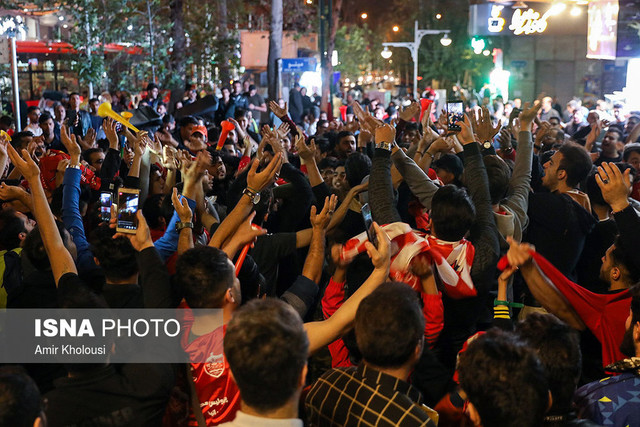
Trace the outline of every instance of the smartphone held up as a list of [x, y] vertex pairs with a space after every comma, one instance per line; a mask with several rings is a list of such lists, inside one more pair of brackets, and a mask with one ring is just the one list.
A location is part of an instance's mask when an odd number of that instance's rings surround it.
[[462, 101], [448, 101], [446, 105], [447, 117], [447, 123], [448, 131], [453, 132], [457, 132], [461, 131], [461, 127], [457, 123], [464, 120], [464, 105]]
[[118, 191], [117, 222], [116, 232], [135, 234], [137, 227], [137, 221], [136, 214], [138, 210], [139, 202], [139, 189], [120, 188]]

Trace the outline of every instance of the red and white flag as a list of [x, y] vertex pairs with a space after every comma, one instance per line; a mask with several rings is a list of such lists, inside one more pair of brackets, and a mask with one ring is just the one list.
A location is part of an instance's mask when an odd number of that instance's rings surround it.
[[[412, 229], [407, 223], [397, 222], [381, 226], [391, 241], [390, 250], [391, 259], [390, 274], [390, 280], [405, 282], [417, 290], [422, 290], [419, 278], [410, 271], [410, 264], [412, 259], [419, 254], [423, 254], [428, 257], [434, 266], [444, 286], [443, 290], [449, 297], [458, 299], [476, 296], [477, 292], [471, 279], [470, 272], [474, 257], [475, 249], [471, 242], [465, 239], [455, 242], [446, 242]], [[350, 260], [366, 250], [364, 243], [369, 240], [365, 231], [349, 240], [342, 246], [341, 257], [345, 260]]]

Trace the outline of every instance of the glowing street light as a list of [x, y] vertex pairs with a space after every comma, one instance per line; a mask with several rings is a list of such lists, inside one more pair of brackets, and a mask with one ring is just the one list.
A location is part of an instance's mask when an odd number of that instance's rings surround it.
[[368, 18], [368, 14], [365, 12], [364, 12], [360, 15], [361, 19], [366, 19]]
[[435, 18], [438, 20], [440, 20], [442, 17], [443, 16], [439, 13], [435, 15]]
[[[419, 29], [417, 19], [414, 23], [414, 42], [388, 42], [382, 43], [385, 49], [381, 53], [382, 57], [386, 59], [391, 57], [393, 53], [387, 48], [392, 47], [403, 47], [410, 50], [412, 59], [414, 64], [413, 89], [414, 96], [417, 96], [418, 74], [418, 52], [422, 38], [426, 35], [438, 35], [445, 34], [440, 41], [443, 46], [448, 46], [451, 44], [451, 40], [447, 34], [451, 31], [447, 29], [441, 30], [433, 30]], [[389, 63], [392, 61], [389, 58]]]
[[398, 32], [399, 30], [399, 26], [395, 25], [395, 27], [394, 25], [392, 29], [394, 32]]

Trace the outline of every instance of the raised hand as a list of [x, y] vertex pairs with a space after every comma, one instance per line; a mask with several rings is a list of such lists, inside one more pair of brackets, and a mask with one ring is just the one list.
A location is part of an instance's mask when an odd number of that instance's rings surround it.
[[7, 145], [8, 155], [12, 163], [21, 174], [21, 175], [30, 182], [34, 180], [39, 180], [40, 173], [40, 169], [31, 156], [28, 151], [23, 149], [21, 155], [15, 150], [11, 144]]
[[61, 141], [67, 150], [74, 164], [78, 164], [80, 160], [81, 153], [81, 149], [77, 142], [77, 138], [75, 134], [70, 134], [69, 130], [64, 123], [61, 127], [60, 137]]
[[338, 197], [335, 195], [331, 195], [330, 197], [326, 197], [322, 211], [317, 215], [317, 210], [315, 205], [311, 207], [310, 217], [310, 221], [313, 228], [317, 230], [326, 230], [332, 216], [335, 211], [338, 201]]
[[274, 114], [278, 117], [283, 117], [287, 115], [288, 113], [288, 109], [286, 101], [283, 109], [278, 104], [278, 103], [272, 100], [269, 104], [269, 107]]
[[315, 140], [312, 138], [309, 145], [306, 144], [303, 136], [299, 132], [295, 137], [295, 146], [299, 157], [308, 163], [314, 161], [316, 148], [315, 144]]
[[596, 176], [596, 181], [602, 192], [603, 198], [611, 207], [614, 212], [624, 210], [629, 204], [628, 198], [631, 188], [630, 168], [627, 168], [622, 174], [615, 163], [603, 162], [598, 168], [598, 172]]
[[464, 118], [464, 121], [459, 121], [456, 123], [460, 126], [461, 130], [458, 135], [458, 138], [463, 145], [466, 145], [475, 142], [474, 130], [471, 122], [467, 114], [463, 114]]
[[530, 252], [535, 251], [534, 246], [526, 243], [520, 243], [516, 241], [511, 237], [507, 237], [507, 241], [510, 245], [509, 249], [507, 253], [507, 258], [510, 266], [515, 268], [521, 266], [530, 261], [532, 257]]
[[[113, 238], [123, 237], [128, 239], [131, 243], [134, 249], [139, 252], [147, 248], [154, 246], [148, 225], [141, 209], [136, 212], [137, 226], [135, 234], [123, 233], [118, 233], [114, 234]], [[110, 228], [116, 228], [117, 224], [117, 216], [115, 208], [115, 205], [112, 205], [111, 213], [111, 217], [109, 225]]]
[[87, 132], [85, 136], [81, 140], [80, 144], [82, 145], [85, 150], [96, 147], [96, 130], [91, 127], [90, 127]]
[[377, 270], [386, 270], [388, 272], [390, 265], [390, 241], [385, 231], [375, 222], [373, 224], [377, 237], [378, 244], [376, 248], [370, 241], [365, 242], [365, 245], [368, 255], [371, 259], [372, 263]]
[[394, 127], [389, 124], [383, 124], [375, 129], [375, 141], [378, 143], [387, 142], [385, 143], [390, 143], [395, 141], [396, 131]]
[[408, 106], [400, 111], [398, 115], [399, 118], [407, 122], [411, 121], [414, 117], [419, 116], [419, 115], [421, 108], [419, 103], [414, 101]]
[[495, 136], [501, 128], [501, 122], [499, 121], [495, 128], [493, 127], [489, 110], [485, 106], [478, 112], [479, 117], [477, 119], [475, 113], [472, 113], [470, 118], [472, 126], [479, 140], [483, 142], [488, 141], [492, 141]]
[[236, 251], [240, 248], [248, 244], [253, 244], [258, 237], [267, 233], [267, 230], [260, 227], [254, 225], [252, 222], [257, 212], [253, 211], [247, 218], [247, 219], [240, 224], [233, 235], [231, 239], [232, 245]]
[[288, 123], [284, 122], [282, 122], [275, 132], [275, 137], [276, 135], [278, 139], [282, 139], [284, 138], [288, 135], [290, 131], [290, 127]]
[[113, 149], [118, 149], [119, 141], [116, 129], [117, 123], [111, 118], [108, 117], [104, 119], [102, 127], [109, 142], [109, 147]]
[[273, 182], [282, 165], [282, 153], [277, 153], [272, 159], [270, 163], [262, 171], [258, 173], [257, 170], [259, 162], [258, 159], [254, 159], [253, 161], [247, 177], [247, 185], [252, 191], [259, 192], [261, 191]]
[[192, 211], [190, 207], [186, 198], [179, 199], [177, 190], [174, 186], [172, 194], [172, 203], [175, 210], [179, 217], [181, 222], [191, 222], [193, 215]]
[[10, 201], [18, 199], [19, 201], [22, 197], [30, 195], [22, 187], [16, 186], [10, 186], [3, 182], [0, 185], [0, 200], [6, 201]]
[[523, 111], [519, 114], [519, 130], [526, 131], [531, 131], [532, 124], [537, 117], [542, 106], [542, 102], [537, 99], [532, 107], [530, 103], [525, 103]]

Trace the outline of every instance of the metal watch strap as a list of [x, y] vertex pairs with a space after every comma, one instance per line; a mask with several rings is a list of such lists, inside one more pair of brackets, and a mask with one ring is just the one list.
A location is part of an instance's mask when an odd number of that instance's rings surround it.
[[379, 148], [384, 149], [388, 151], [391, 151], [392, 147], [392, 143], [388, 142], [379, 142], [381, 143], [376, 143], [375, 148]]
[[175, 226], [176, 231], [180, 231], [183, 229], [188, 228], [193, 229], [194, 227], [194, 226], [193, 222], [177, 222]]

